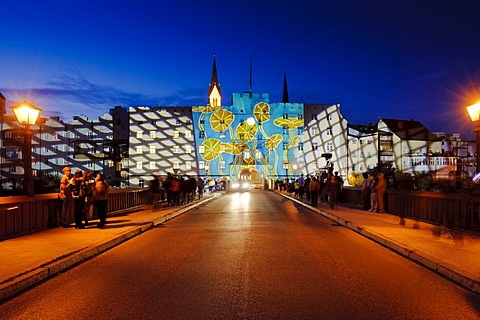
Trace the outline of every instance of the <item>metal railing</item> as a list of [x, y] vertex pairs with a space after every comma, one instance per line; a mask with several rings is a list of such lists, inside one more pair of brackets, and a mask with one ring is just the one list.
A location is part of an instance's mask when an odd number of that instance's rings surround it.
[[[480, 198], [473, 195], [465, 194], [416, 191], [392, 190], [389, 189], [385, 194], [385, 206], [387, 212], [402, 217], [407, 217], [451, 228], [458, 228], [473, 231], [480, 232]], [[360, 188], [352, 188], [346, 187], [343, 192], [344, 202], [361, 207], [363, 206], [363, 200]]]
[[[47, 194], [37, 195], [33, 197], [20, 196], [10, 197], [0, 197], [0, 240], [21, 236], [22, 235], [60, 226], [60, 222], [61, 200], [58, 199], [58, 194]], [[113, 215], [125, 211], [149, 204], [151, 201], [150, 191], [147, 189], [130, 189], [118, 190], [112, 189], [108, 195], [108, 200], [107, 215]], [[67, 218], [70, 223], [74, 221], [73, 214]]]

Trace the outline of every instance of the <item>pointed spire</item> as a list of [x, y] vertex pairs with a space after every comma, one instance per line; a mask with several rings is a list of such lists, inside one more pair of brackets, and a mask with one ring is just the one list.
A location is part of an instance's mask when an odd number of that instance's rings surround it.
[[287, 84], [286, 71], [284, 72], [284, 76], [283, 93], [282, 102], [285, 103], [289, 103], [288, 89]]
[[216, 56], [214, 53], [213, 62], [212, 75], [211, 82], [209, 88], [209, 97], [214, 87], [217, 86], [220, 93], [221, 94], [220, 90], [220, 86], [218, 81], [218, 77], [216, 63]]
[[212, 77], [211, 82], [209, 86], [208, 99], [208, 103], [213, 106], [221, 106], [221, 91], [220, 86], [218, 81], [218, 77], [216, 63], [216, 55], [214, 54], [213, 60]]

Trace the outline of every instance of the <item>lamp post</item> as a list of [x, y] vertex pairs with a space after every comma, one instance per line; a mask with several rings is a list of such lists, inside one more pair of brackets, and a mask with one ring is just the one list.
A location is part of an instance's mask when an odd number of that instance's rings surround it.
[[471, 119], [475, 126], [474, 127], [473, 131], [475, 132], [476, 136], [476, 155], [477, 153], [476, 160], [476, 173], [479, 172], [480, 168], [480, 102], [467, 107], [466, 108], [468, 113]]
[[11, 107], [14, 113], [19, 124], [25, 126], [24, 135], [23, 153], [24, 169], [24, 177], [23, 188], [25, 195], [30, 196], [30, 197], [34, 195], [33, 185], [32, 162], [32, 138], [33, 134], [30, 129], [30, 125], [35, 125], [39, 116], [41, 109], [30, 103], [25, 100], [24, 102], [15, 105]]

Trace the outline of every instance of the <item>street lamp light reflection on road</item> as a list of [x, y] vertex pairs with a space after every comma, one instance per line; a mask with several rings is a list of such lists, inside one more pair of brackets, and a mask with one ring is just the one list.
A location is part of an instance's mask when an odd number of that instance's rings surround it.
[[24, 193], [28, 196], [34, 196], [33, 184], [32, 163], [32, 133], [29, 126], [36, 124], [38, 118], [40, 113], [41, 109], [30, 103], [25, 101], [11, 107], [16, 117], [19, 124], [25, 126], [24, 133], [23, 153], [24, 169], [24, 178], [23, 187]]

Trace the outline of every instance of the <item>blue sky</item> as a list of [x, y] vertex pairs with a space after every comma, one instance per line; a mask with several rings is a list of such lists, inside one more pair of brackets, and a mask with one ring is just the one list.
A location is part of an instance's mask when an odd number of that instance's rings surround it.
[[480, 1], [466, 0], [432, 0], [284, 1], [279, 0], [207, 1], [179, 0], [175, 1], [131, 0], [38, 1], [1, 0], [3, 14], [0, 20], [0, 90], [11, 104], [26, 99], [43, 109], [42, 116], [58, 115], [68, 122], [73, 115], [85, 114], [90, 118], [96, 118], [115, 105], [202, 105], [206, 103], [214, 52], [216, 57], [224, 104], [230, 104], [232, 92], [242, 92], [249, 89], [250, 56], [253, 62], [253, 92], [270, 93], [270, 102], [281, 102], [283, 74], [286, 70], [291, 102], [320, 103], [340, 103], [342, 114], [353, 124], [376, 122], [379, 117], [419, 120], [433, 131], [459, 132], [473, 137], [472, 128], [463, 107], [480, 100]]

